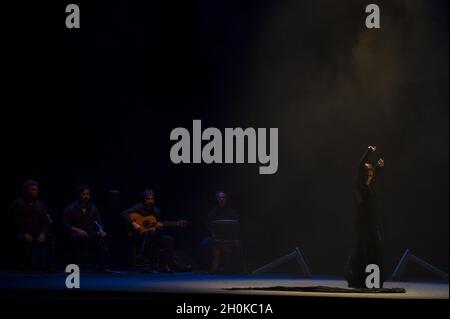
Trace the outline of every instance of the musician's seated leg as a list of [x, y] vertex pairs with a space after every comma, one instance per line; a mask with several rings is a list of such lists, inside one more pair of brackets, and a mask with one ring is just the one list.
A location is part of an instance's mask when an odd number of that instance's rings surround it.
[[32, 258], [33, 266], [35, 269], [42, 270], [46, 270], [47, 268], [47, 245], [46, 241], [42, 242], [37, 241], [33, 244], [32, 249]]
[[157, 272], [156, 258], [157, 246], [156, 238], [156, 234], [150, 232], [142, 234], [136, 234], [134, 238], [135, 243], [134, 248], [135, 248], [136, 266], [141, 266], [145, 268], [148, 264], [148, 271], [155, 273]]
[[213, 250], [211, 266], [210, 273], [214, 274], [219, 272], [227, 274], [236, 273], [242, 271], [238, 265], [240, 262], [241, 256], [237, 254], [238, 248], [235, 243], [216, 241]]
[[56, 259], [55, 261], [56, 255], [56, 237], [53, 233], [49, 233], [46, 235], [45, 246], [45, 267], [47, 270], [51, 270], [55, 267]]
[[161, 258], [160, 269], [164, 272], [172, 272], [177, 270], [177, 268], [174, 261], [173, 260], [174, 242], [174, 238], [172, 236], [164, 235], [165, 236], [161, 236], [159, 242], [160, 242], [160, 246], [162, 250], [162, 254]]
[[90, 233], [87, 238], [83, 238], [76, 232], [71, 232], [68, 237], [70, 250], [71, 250], [71, 258], [70, 262], [75, 263], [79, 265], [85, 264], [92, 265], [97, 265], [99, 261], [100, 250], [99, 247], [99, 238], [97, 232]]
[[157, 240], [154, 239], [156, 238], [151, 238], [151, 239], [148, 244], [148, 248], [147, 253], [149, 264], [149, 268], [151, 272], [155, 273], [159, 272], [159, 261], [158, 250], [159, 246]]
[[135, 268], [141, 265], [143, 256], [142, 255], [143, 252], [141, 248], [144, 242], [144, 236], [136, 234], [134, 234], [131, 238], [132, 255], [132, 259], [133, 265]]
[[19, 235], [16, 239], [14, 247], [14, 252], [15, 258], [18, 264], [18, 268], [22, 270], [31, 270], [32, 266], [31, 260], [32, 244], [27, 242], [23, 236]]
[[33, 268], [32, 258], [33, 244], [26, 241], [24, 237], [20, 235], [16, 237], [15, 248], [15, 253], [19, 268], [22, 270], [32, 270]]
[[245, 263], [243, 259], [243, 255], [241, 243], [240, 241], [232, 241], [234, 242], [229, 242], [225, 245], [223, 253], [223, 258], [224, 272], [228, 274], [234, 274], [245, 273], [246, 271]]
[[200, 269], [206, 271], [210, 270], [211, 268], [212, 254], [214, 246], [214, 238], [210, 236], [206, 237], [200, 242], [199, 247], [198, 256], [196, 256], [197, 260], [198, 260]]
[[137, 243], [137, 239], [133, 237], [131, 239], [131, 237], [126, 239], [127, 241], [128, 259], [126, 265], [132, 270], [136, 270], [137, 266], [138, 250]]
[[28, 270], [45, 270], [47, 262], [46, 254], [47, 252], [46, 241], [42, 242], [38, 242], [38, 236], [33, 236], [33, 242], [28, 242], [24, 236], [20, 235], [16, 237], [15, 251], [19, 265], [18, 264], [19, 269]]
[[137, 270], [140, 265], [142, 264], [141, 247], [143, 240], [143, 236], [134, 234], [133, 235], [127, 238], [129, 250], [129, 260], [128, 264], [132, 270]]
[[86, 241], [87, 245], [88, 262], [93, 265], [99, 265], [100, 261], [100, 239], [99, 235], [95, 232], [93, 232], [89, 234], [89, 236]]
[[214, 274], [218, 272], [222, 262], [223, 250], [223, 244], [220, 242], [215, 241], [212, 254], [211, 268], [209, 273]]
[[81, 264], [81, 259], [84, 241], [82, 237], [76, 232], [70, 232], [67, 237], [69, 250], [69, 261], [70, 263], [74, 263], [78, 265]]
[[236, 272], [235, 268], [235, 261], [237, 261], [233, 258], [234, 254], [234, 249], [233, 244], [229, 243], [227, 243], [223, 245], [222, 252], [222, 259], [223, 269], [224, 273], [228, 274]]

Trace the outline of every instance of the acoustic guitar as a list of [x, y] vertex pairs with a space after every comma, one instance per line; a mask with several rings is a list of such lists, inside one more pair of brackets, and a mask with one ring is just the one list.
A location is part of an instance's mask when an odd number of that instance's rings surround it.
[[185, 220], [173, 221], [157, 221], [153, 215], [145, 216], [138, 213], [130, 213], [129, 216], [131, 220], [142, 227], [138, 230], [134, 230], [140, 234], [148, 232], [153, 232], [159, 229], [158, 223], [161, 223], [165, 227], [185, 227], [189, 225], [189, 222]]

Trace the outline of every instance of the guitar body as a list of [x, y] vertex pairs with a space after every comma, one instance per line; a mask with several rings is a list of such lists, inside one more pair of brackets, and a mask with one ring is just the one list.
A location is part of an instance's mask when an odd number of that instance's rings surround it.
[[138, 213], [129, 213], [129, 216], [133, 222], [135, 222], [141, 226], [140, 230], [135, 230], [136, 233], [137, 231], [140, 235], [141, 234], [148, 232], [154, 232], [159, 229], [158, 224], [159, 223], [160, 223], [164, 226], [172, 226], [183, 227], [187, 226], [188, 222], [183, 220], [179, 221], [160, 222], [156, 220], [156, 219], [153, 215], [145, 216], [142, 215]]
[[141, 227], [138, 232], [141, 234], [147, 232], [153, 232], [157, 230], [157, 225], [158, 221], [156, 219], [153, 215], [145, 216], [141, 215], [137, 213], [130, 213], [129, 215], [132, 221], [135, 222], [141, 226]]

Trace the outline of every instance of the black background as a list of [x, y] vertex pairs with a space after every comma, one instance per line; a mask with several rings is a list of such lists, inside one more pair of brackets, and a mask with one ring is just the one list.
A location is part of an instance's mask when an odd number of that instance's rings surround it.
[[[288, 252], [295, 246], [300, 246], [314, 275], [343, 275], [346, 259], [351, 247], [353, 203], [352, 184], [357, 161], [368, 144], [376, 145], [386, 164], [380, 196], [379, 218], [385, 246], [386, 265], [389, 272], [405, 248], [448, 272], [448, 1], [377, 1], [381, 8], [381, 30], [369, 30], [364, 27], [366, 1], [183, 1], [182, 2], [76, 1], [81, 10], [81, 29], [65, 29], [65, 1], [57, 4], [44, 1], [16, 2], [4, 8], [8, 18], [2, 21], [2, 102], [1, 142], [3, 151], [1, 211], [5, 213], [9, 204], [20, 192], [22, 183], [30, 177], [41, 183], [41, 196], [57, 221], [65, 205], [74, 199], [74, 188], [81, 183], [93, 184], [94, 200], [107, 216], [106, 193], [112, 189], [119, 190], [118, 210], [126, 208], [139, 199], [138, 193], [149, 185], [157, 191], [157, 204], [168, 219], [183, 217], [192, 220], [192, 227], [179, 233], [177, 246], [195, 256], [198, 242], [203, 236], [203, 221], [217, 187], [229, 192], [230, 202], [241, 214], [246, 257], [250, 270]], [[174, 165], [169, 158], [171, 129], [181, 126], [192, 130], [192, 119], [201, 119], [203, 127], [279, 127], [279, 169], [275, 175], [258, 175], [258, 165], [249, 164], [219, 165], [194, 164]]]

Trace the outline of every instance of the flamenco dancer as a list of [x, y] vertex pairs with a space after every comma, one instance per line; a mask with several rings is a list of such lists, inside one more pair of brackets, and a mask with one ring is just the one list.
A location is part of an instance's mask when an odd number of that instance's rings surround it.
[[349, 259], [348, 263], [347, 276], [348, 286], [355, 288], [366, 288], [365, 280], [368, 274], [365, 271], [367, 265], [372, 264], [376, 264], [380, 270], [380, 289], [383, 285], [383, 254], [381, 238], [377, 221], [376, 206], [375, 208], [376, 201], [374, 185], [375, 177], [379, 176], [382, 167], [384, 167], [384, 160], [380, 158], [375, 166], [370, 163], [369, 159], [371, 154], [376, 151], [376, 146], [368, 146], [359, 163], [355, 183], [355, 192], [357, 207], [355, 225], [355, 248]]

